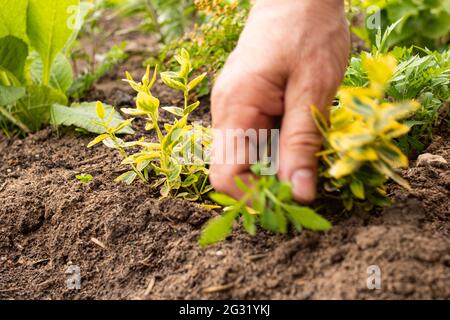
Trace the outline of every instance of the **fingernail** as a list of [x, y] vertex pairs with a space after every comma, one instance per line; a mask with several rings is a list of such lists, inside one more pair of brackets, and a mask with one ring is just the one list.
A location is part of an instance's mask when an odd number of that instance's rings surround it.
[[292, 176], [291, 180], [293, 187], [293, 191], [295, 199], [300, 202], [305, 203], [310, 203], [315, 199], [316, 195], [316, 180], [314, 171], [309, 169], [300, 169], [296, 171]]

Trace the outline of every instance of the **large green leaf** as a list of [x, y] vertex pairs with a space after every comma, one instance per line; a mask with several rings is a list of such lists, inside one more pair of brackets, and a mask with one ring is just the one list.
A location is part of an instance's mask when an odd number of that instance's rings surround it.
[[[53, 105], [51, 109], [52, 111], [52, 124], [58, 125], [73, 126], [84, 129], [90, 132], [100, 134], [105, 133], [105, 128], [94, 123], [95, 121], [99, 121], [96, 112], [96, 102], [75, 104], [70, 107], [58, 104]], [[116, 112], [110, 125], [114, 127], [123, 122], [123, 118]], [[130, 125], [118, 132], [122, 134], [133, 134], [134, 132]], [[105, 113], [108, 114], [113, 110], [113, 106], [104, 105]]]
[[67, 100], [66, 96], [55, 89], [45, 86], [29, 86], [27, 89], [27, 93], [16, 105], [15, 109], [12, 110], [13, 115], [23, 123], [32, 131], [36, 131], [44, 124], [49, 123], [50, 117], [50, 109], [52, 105], [56, 103], [61, 104], [67, 104]]
[[14, 103], [18, 100], [22, 98], [25, 94], [26, 93], [24, 88], [20, 87], [4, 86], [0, 85], [0, 106], [4, 106], [9, 105]]
[[17, 78], [21, 81], [23, 79], [25, 62], [28, 55], [28, 45], [20, 39], [12, 36], [8, 36], [0, 38], [0, 67], [7, 70]]
[[50, 81], [50, 76], [51, 66], [58, 53], [62, 51], [70, 37], [73, 31], [73, 27], [70, 23], [73, 13], [70, 9], [79, 4], [79, 0], [29, 0], [27, 24], [27, 31], [31, 44], [41, 56], [43, 63], [43, 84], [47, 85]]
[[9, 35], [14, 36], [23, 40], [27, 42], [26, 26], [27, 8], [28, 4], [28, 0], [0, 0], [0, 38]]
[[[54, 62], [52, 65], [49, 85], [54, 88], [64, 93], [70, 88], [73, 82], [73, 72], [72, 67], [70, 62], [65, 55], [59, 53], [56, 57]], [[38, 53], [34, 51], [31, 55], [30, 72], [31, 79], [34, 84], [41, 84], [43, 76], [43, 65], [42, 60]]]

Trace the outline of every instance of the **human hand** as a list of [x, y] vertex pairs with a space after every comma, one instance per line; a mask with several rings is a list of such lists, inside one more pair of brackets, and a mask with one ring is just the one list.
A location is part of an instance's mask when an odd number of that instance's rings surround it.
[[[282, 117], [280, 141], [279, 179], [292, 182], [294, 197], [300, 203], [310, 203], [315, 199], [318, 161], [315, 154], [320, 150], [322, 138], [316, 127], [310, 112], [310, 105], [316, 105], [326, 116], [327, 107], [331, 104], [344, 75], [348, 59], [350, 39], [342, 0], [282, 0], [258, 0], [252, 10], [248, 21], [235, 50], [230, 56], [214, 87], [212, 95], [212, 108], [213, 126], [216, 130], [237, 129], [272, 129], [276, 118]], [[236, 198], [241, 196], [239, 189], [235, 186], [234, 177], [238, 175], [246, 181], [250, 177], [249, 164], [225, 164], [212, 162], [210, 173], [210, 181], [217, 191], [227, 193]], [[225, 148], [224, 143], [215, 143], [213, 153]]]

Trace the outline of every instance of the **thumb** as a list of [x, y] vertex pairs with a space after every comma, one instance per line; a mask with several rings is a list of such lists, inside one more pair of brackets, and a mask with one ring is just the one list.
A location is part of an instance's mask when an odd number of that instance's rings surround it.
[[286, 92], [285, 111], [282, 122], [280, 140], [280, 179], [291, 183], [293, 187], [293, 195], [295, 200], [301, 203], [307, 204], [313, 202], [316, 196], [316, 188], [318, 164], [318, 159], [316, 155], [321, 149], [322, 141], [322, 137], [316, 126], [310, 110], [311, 105], [315, 105], [324, 111], [329, 102], [331, 102], [330, 98], [326, 97], [322, 85], [315, 86], [311, 81], [315, 77], [306, 77], [310, 81], [307, 87], [302, 88], [301, 82], [294, 79], [288, 83], [288, 87]]

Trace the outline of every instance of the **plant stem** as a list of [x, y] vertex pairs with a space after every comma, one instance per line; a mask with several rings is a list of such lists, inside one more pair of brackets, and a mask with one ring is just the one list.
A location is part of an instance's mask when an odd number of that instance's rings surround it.
[[194, 182], [193, 187], [194, 189], [196, 194], [200, 196], [201, 196], [201, 194], [198, 189], [195, 183]]
[[156, 9], [151, 0], [146, 0], [145, 3], [147, 10], [150, 15], [151, 19], [153, 22], [157, 33], [160, 35], [161, 39], [160, 39], [163, 44], [165, 42], [165, 38], [163, 34], [162, 35], [161, 27], [158, 21], [158, 14]]
[[23, 131], [26, 133], [30, 133], [30, 129], [18, 119], [17, 119], [3, 107], [1, 105], [0, 107], [0, 113]]
[[[128, 154], [126, 152], [120, 145], [117, 140], [117, 137], [113, 134], [110, 135], [110, 136], [114, 143], [116, 147], [119, 151], [124, 159], [128, 158]], [[147, 181], [140, 171], [138, 170], [134, 164], [130, 164], [130, 165], [135, 173], [136, 173], [143, 182], [147, 182]]]
[[186, 110], [188, 106], [189, 92], [190, 91], [186, 90], [184, 92], [184, 110]]
[[264, 189], [264, 191], [266, 194], [270, 199], [271, 200], [276, 204], [281, 205], [279, 206], [283, 206], [283, 204], [278, 200], [274, 194], [267, 189]]
[[159, 142], [161, 145], [164, 138], [164, 137], [160, 129], [158, 124], [158, 120], [153, 114], [149, 114], [151, 120], [155, 127], [159, 141]]
[[204, 179], [200, 190], [201, 190], [201, 193], [203, 193], [205, 187], [208, 179], [208, 174], [207, 176], [206, 174]]

